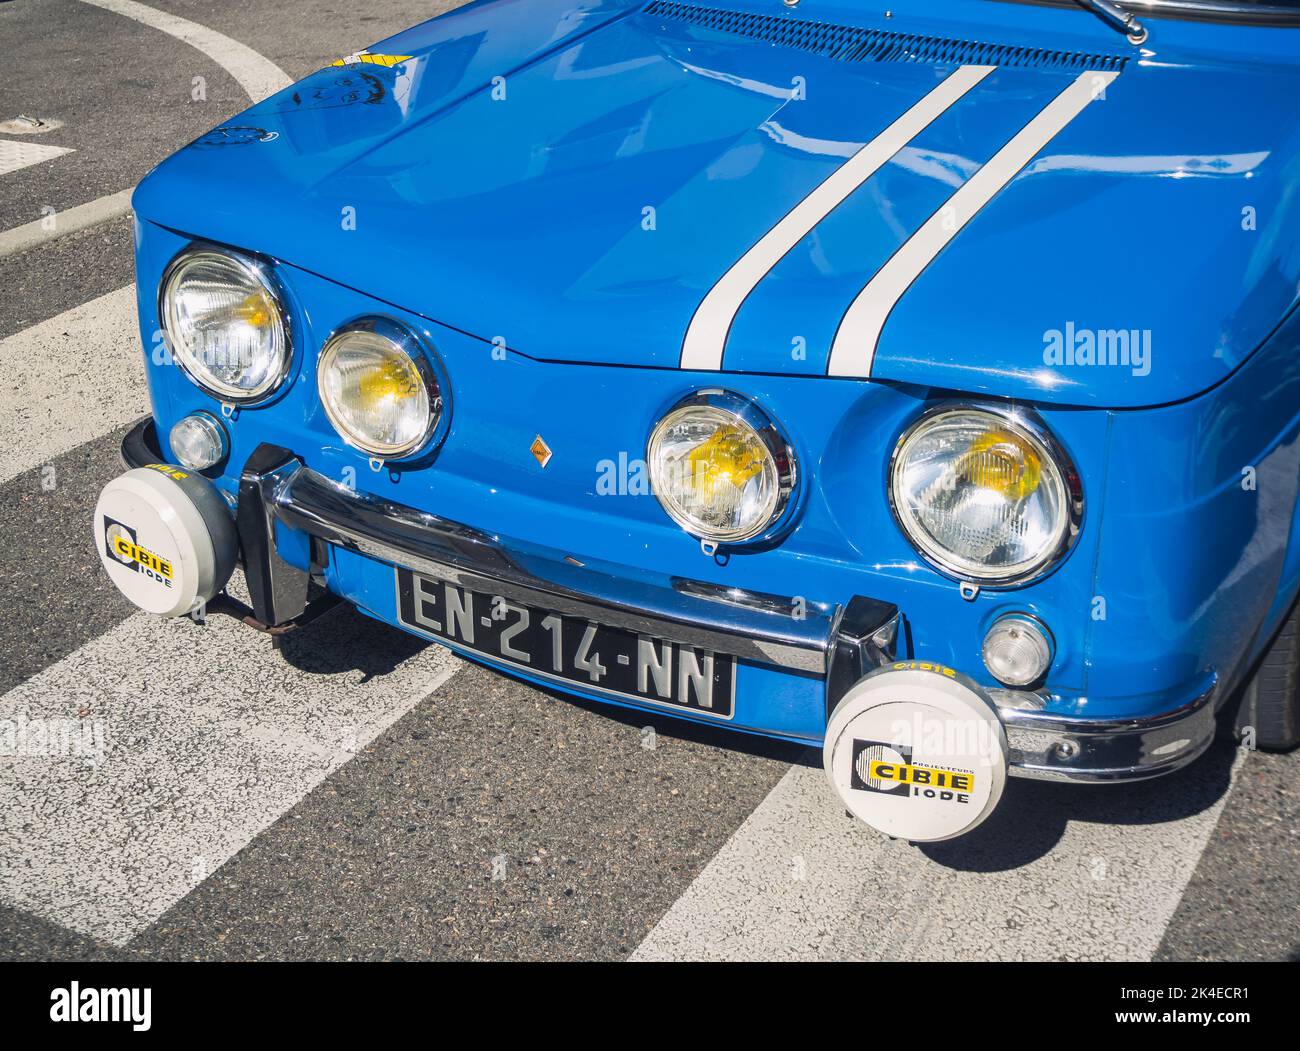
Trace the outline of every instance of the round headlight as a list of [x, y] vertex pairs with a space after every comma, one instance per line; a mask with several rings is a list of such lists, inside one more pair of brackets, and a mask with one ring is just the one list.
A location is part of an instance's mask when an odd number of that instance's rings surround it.
[[277, 291], [263, 263], [238, 253], [194, 248], [175, 258], [163, 278], [160, 294], [160, 315], [174, 358], [193, 381], [223, 401], [251, 401], [267, 395], [282, 382], [288, 371], [290, 348], [287, 318]]
[[330, 337], [322, 350], [318, 366], [318, 387], [322, 404], [334, 428], [350, 444], [371, 455], [387, 459], [403, 457], [421, 448], [434, 432], [443, 409], [442, 391], [415, 334], [388, 319], [370, 318], [352, 324]]
[[1065, 553], [1077, 534], [1083, 504], [1076, 471], [1045, 429], [1023, 414], [1006, 414], [979, 408], [944, 408], [924, 416], [899, 439], [891, 465], [891, 500], [901, 528], [924, 557], [944, 572], [963, 579], [1002, 584], [1022, 582], [1041, 573]]
[[792, 449], [771, 420], [754, 403], [738, 395], [720, 390], [697, 391], [668, 412], [656, 425], [649, 439], [647, 457], [653, 491], [666, 512], [686, 531], [707, 541], [736, 543], [752, 539], [771, 530], [783, 515], [795, 482], [796, 465]]

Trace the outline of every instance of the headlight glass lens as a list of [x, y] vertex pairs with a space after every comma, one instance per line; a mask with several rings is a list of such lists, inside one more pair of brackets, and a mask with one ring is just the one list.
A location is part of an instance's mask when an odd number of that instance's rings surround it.
[[1053, 656], [1053, 645], [1043, 626], [1030, 616], [1018, 614], [1001, 617], [987, 633], [982, 645], [982, 654], [986, 668], [999, 682], [1012, 687], [1025, 687], [1039, 681], [1049, 670]]
[[267, 394], [283, 380], [289, 364], [289, 340], [286, 320], [276, 292], [260, 264], [249, 258], [219, 251], [196, 250], [179, 257], [166, 273], [161, 298], [162, 318], [175, 359], [194, 381], [222, 400], [247, 401]]
[[750, 402], [725, 392], [701, 392], [669, 412], [654, 429], [649, 442], [647, 457], [653, 490], [667, 513], [689, 533], [716, 542], [739, 542], [760, 535], [780, 518], [793, 485], [794, 462], [787, 445], [772, 425]]
[[169, 441], [173, 454], [181, 465], [191, 470], [205, 470], [214, 466], [226, 457], [228, 442], [222, 425], [213, 417], [201, 411], [184, 417], [175, 424], [170, 432]]
[[903, 436], [895, 452], [891, 474], [892, 495], [896, 514], [908, 538], [928, 559], [954, 575], [977, 580], [1006, 582], [1031, 577], [1051, 562], [1071, 538], [1076, 522], [1067, 470], [1042, 438], [1010, 417], [976, 409], [953, 409], [924, 418]]
[[436, 425], [441, 408], [441, 393], [432, 372], [418, 357], [420, 352], [413, 336], [393, 324], [375, 321], [359, 323], [334, 335], [323, 348], [318, 369], [318, 386], [322, 403], [334, 427], [347, 442], [376, 457], [393, 458], [407, 455], [422, 446]]

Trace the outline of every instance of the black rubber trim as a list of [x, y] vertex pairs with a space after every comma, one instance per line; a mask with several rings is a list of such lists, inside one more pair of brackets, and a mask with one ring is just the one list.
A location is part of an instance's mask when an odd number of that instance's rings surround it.
[[286, 564], [276, 549], [273, 518], [268, 502], [267, 478], [281, 468], [297, 462], [297, 458], [290, 450], [263, 442], [248, 458], [241, 473], [235, 518], [246, 583], [256, 619], [273, 628], [300, 617], [306, 607], [309, 575]]
[[151, 464], [166, 462], [159, 444], [156, 425], [152, 416], [146, 416], [136, 422], [126, 434], [121, 444], [120, 455], [123, 463], [129, 469], [133, 469]]

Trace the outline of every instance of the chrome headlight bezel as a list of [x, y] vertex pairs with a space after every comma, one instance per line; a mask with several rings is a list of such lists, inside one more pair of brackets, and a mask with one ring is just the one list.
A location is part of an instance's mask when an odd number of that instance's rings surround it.
[[[158, 322], [166, 337], [170, 358], [188, 379], [206, 393], [224, 403], [248, 405], [266, 401], [282, 387], [292, 370], [294, 354], [294, 332], [285, 294], [269, 263], [250, 254], [220, 246], [197, 242], [187, 246], [175, 255], [164, 270], [158, 286]], [[215, 258], [234, 267], [264, 290], [275, 308], [282, 335], [282, 350], [269, 379], [253, 390], [245, 391], [223, 383], [206, 372], [189, 347], [180, 341], [173, 329], [169, 307], [169, 291], [173, 281], [183, 268], [206, 258]]]
[[[901, 533], [928, 564], [949, 578], [993, 589], [1019, 587], [1037, 580], [1053, 571], [1071, 551], [1078, 538], [1083, 524], [1084, 502], [1081, 479], [1073, 461], [1064, 448], [1038, 416], [1029, 409], [991, 403], [950, 400], [933, 405], [905, 427], [895, 443], [887, 469], [886, 492], [892, 514]], [[1048, 543], [1033, 564], [1016, 572], [980, 571], [937, 542], [922, 528], [912, 526], [912, 516], [899, 496], [902, 454], [912, 440], [944, 417], [956, 413], [974, 414], [988, 417], [994, 426], [1008, 429], [1031, 445], [1044, 461], [1050, 463], [1061, 481], [1063, 517], [1052, 542]]]
[[[333, 429], [346, 444], [369, 456], [386, 462], [410, 460], [425, 454], [435, 447], [446, 432], [449, 420], [446, 374], [435, 352], [409, 327], [391, 318], [375, 315], [355, 319], [334, 330], [323, 345], [317, 361], [316, 374], [318, 399]], [[416, 439], [398, 445], [387, 445], [367, 441], [358, 435], [341, 419], [324, 387], [327, 368], [348, 337], [358, 332], [370, 332], [383, 338], [411, 361], [425, 389], [429, 407], [428, 419]]]
[[[759, 544], [771, 540], [787, 530], [792, 521], [798, 480], [797, 458], [792, 443], [770, 415], [753, 400], [735, 392], [719, 388], [707, 388], [692, 392], [669, 407], [656, 421], [646, 441], [646, 458], [652, 490], [665, 513], [688, 534], [706, 542], [731, 546]], [[680, 414], [702, 406], [754, 432], [773, 462], [776, 474], [776, 499], [766, 521], [750, 529], [724, 532], [704, 529], [667, 499], [660, 484], [656, 448], [658, 441]]]

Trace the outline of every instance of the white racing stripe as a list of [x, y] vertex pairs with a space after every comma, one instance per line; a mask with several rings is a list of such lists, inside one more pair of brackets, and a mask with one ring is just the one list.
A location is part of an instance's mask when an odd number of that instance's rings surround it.
[[1114, 72], [1089, 71], [1081, 74], [957, 190], [882, 267], [856, 297], [842, 319], [833, 342], [827, 370], [828, 375], [869, 377], [879, 336], [892, 309], [914, 281], [959, 231], [1006, 185], [1119, 74]]
[[834, 209], [910, 141], [997, 67], [968, 65], [954, 71], [874, 139], [865, 145], [803, 199], [732, 266], [707, 294], [694, 314], [684, 339], [680, 363], [682, 369], [719, 370], [722, 366], [726, 339], [732, 323], [743, 302], [773, 266]]
[[278, 66], [248, 46], [200, 24], [132, 0], [80, 0], [86, 3], [134, 20], [178, 39], [202, 52], [232, 75], [253, 102], [258, 102], [289, 85], [292, 81]]
[[[1169, 812], [1174, 803], [1157, 792], [1135, 803], [1133, 793], [1107, 786], [1078, 786], [1077, 793], [1098, 792], [1087, 820], [1060, 815], [1061, 788], [1021, 783], [1001, 804], [1018, 808], [1013, 819], [993, 826], [978, 850], [963, 854], [960, 840], [923, 850], [873, 832], [845, 815], [820, 767], [795, 766], [781, 780], [632, 954], [632, 960], [1145, 960], [1156, 951], [1229, 793], [1200, 783], [1192, 792], [1204, 806], [1185, 816]], [[1233, 779], [1248, 755], [1243, 749], [1233, 769]], [[945, 865], [929, 855], [953, 858]]]
[[148, 395], [138, 326], [134, 286], [128, 286], [90, 301], [0, 341], [0, 374], [6, 378], [0, 388], [0, 484], [148, 412]]
[[[363, 621], [359, 629], [342, 633], [335, 613], [302, 630], [292, 644], [294, 664], [272, 648], [268, 638], [227, 617], [212, 617], [207, 627], [138, 614], [0, 698], [0, 753], [0, 774], [0, 901], [118, 946], [136, 936], [352, 756], [452, 675], [461, 662], [436, 645], [386, 666], [382, 626]], [[103, 727], [103, 763], [88, 766], [79, 756], [40, 754], [36, 726], [61, 749], [67, 723], [84, 732]]]

